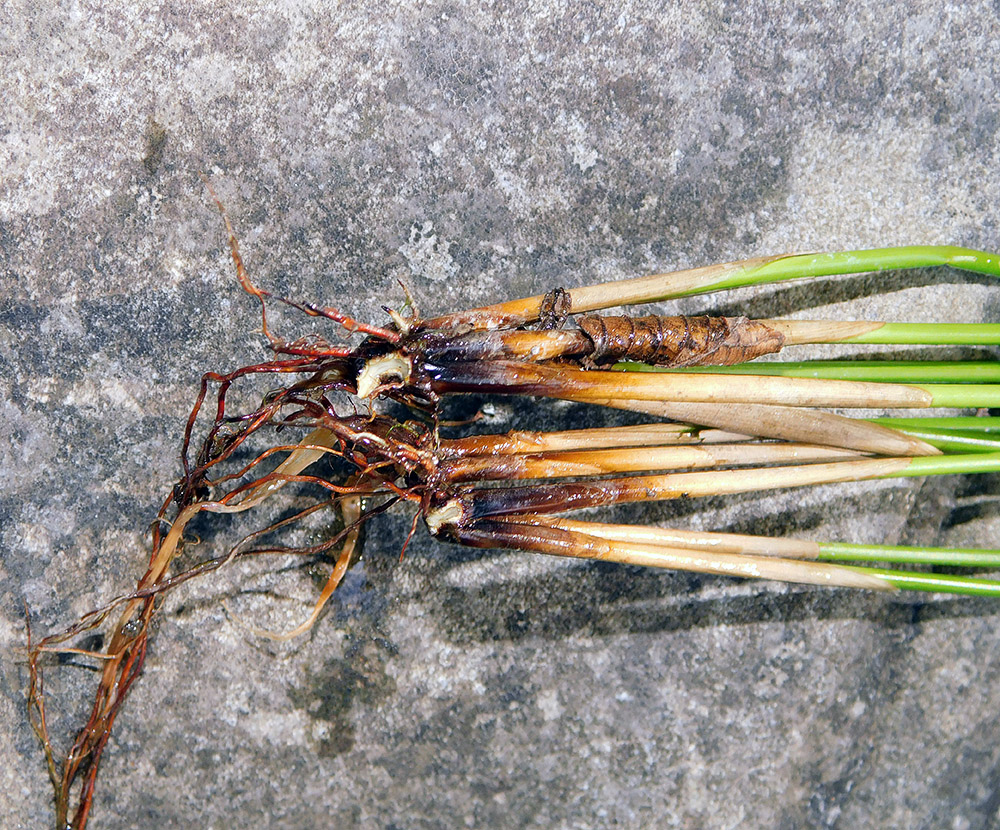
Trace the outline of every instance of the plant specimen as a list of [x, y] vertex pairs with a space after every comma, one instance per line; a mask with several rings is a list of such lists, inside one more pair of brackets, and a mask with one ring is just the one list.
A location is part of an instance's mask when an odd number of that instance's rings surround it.
[[[1000, 551], [869, 545], [687, 531], [586, 520], [563, 514], [600, 506], [880, 478], [997, 471], [1000, 467], [999, 420], [983, 413], [1000, 402], [995, 361], [750, 362], [801, 344], [832, 343], [990, 346], [1000, 344], [1000, 324], [761, 320], [732, 317], [599, 314], [613, 307], [801, 278], [940, 265], [1000, 277], [998, 255], [952, 247], [926, 246], [764, 258], [569, 290], [426, 319], [390, 310], [386, 326], [363, 324], [332, 308], [275, 297], [250, 282], [227, 217], [231, 250], [240, 284], [261, 303], [263, 331], [274, 351], [274, 360], [204, 376], [181, 443], [182, 474], [163, 502], [153, 528], [149, 563], [136, 587], [59, 633], [29, 644], [29, 706], [55, 789], [58, 827], [84, 828], [89, 818], [99, 763], [119, 711], [146, 658], [150, 624], [167, 590], [242, 557], [293, 554], [334, 558], [331, 573], [306, 621], [278, 638], [296, 637], [314, 624], [358, 553], [364, 522], [397, 505], [408, 504], [434, 535], [466, 546], [517, 550], [728, 575], [887, 591], [908, 590], [998, 595], [1000, 579], [935, 571], [927, 566], [1000, 569]], [[548, 432], [488, 434], [442, 421], [442, 399], [465, 393], [553, 398], [641, 413], [645, 424]], [[50, 652], [80, 654], [97, 661], [100, 680], [88, 717], [66, 751], [55, 749], [48, 728], [41, 664]], [[236, 545], [182, 569], [175, 568], [191, 520], [213, 514], [261, 514], [292, 487], [298, 495], [293, 507], [248, 532]], [[281, 302], [334, 324], [342, 338], [284, 341], [267, 325], [267, 302]], [[856, 418], [828, 411], [943, 409], [980, 413], [941, 417]], [[275, 375], [280, 383], [248, 407], [232, 403], [234, 386]], [[296, 530], [323, 512], [341, 516], [320, 541], [301, 542]], [[99, 652], [73, 643], [96, 628], [107, 627], [106, 645]]]

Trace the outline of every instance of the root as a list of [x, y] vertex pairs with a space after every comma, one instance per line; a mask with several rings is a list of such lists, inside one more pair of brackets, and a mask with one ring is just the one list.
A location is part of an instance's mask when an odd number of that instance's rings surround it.
[[359, 497], [355, 496], [344, 499], [341, 504], [345, 525], [348, 529], [344, 543], [336, 563], [321, 592], [309, 616], [299, 625], [287, 632], [276, 632], [249, 625], [241, 621], [241, 625], [255, 635], [279, 642], [286, 642], [310, 631], [317, 621], [324, 607], [339, 585], [356, 556], [356, 547], [360, 537], [361, 501]]

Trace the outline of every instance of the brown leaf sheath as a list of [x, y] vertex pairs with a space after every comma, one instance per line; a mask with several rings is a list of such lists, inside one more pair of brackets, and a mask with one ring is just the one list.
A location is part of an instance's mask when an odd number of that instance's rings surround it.
[[886, 408], [924, 408], [932, 405], [932, 395], [920, 387], [898, 384], [775, 377], [730, 377], [710, 374], [666, 373], [655, 374], [591, 370], [514, 361], [497, 360], [484, 362], [461, 362], [421, 367], [431, 390], [438, 395], [465, 392], [547, 396], [584, 402], [623, 399], [629, 400], [750, 404], [757, 403], [815, 407]]
[[647, 315], [642, 317], [589, 315], [577, 318], [578, 330], [525, 331], [513, 330], [475, 331], [460, 335], [436, 330], [420, 333], [415, 349], [427, 360], [451, 362], [517, 358], [534, 362], [570, 357], [590, 363], [608, 363], [627, 359], [662, 366], [731, 365], [780, 351], [785, 342], [784, 333], [765, 322], [750, 320], [744, 317], [674, 316]]
[[[464, 546], [487, 549], [501, 547], [575, 558], [580, 558], [739, 577], [768, 578], [783, 581], [830, 586], [835, 585], [886, 591], [894, 590], [890, 583], [875, 576], [860, 573], [838, 565], [800, 560], [752, 556], [723, 552], [711, 552], [618, 540], [568, 529], [537, 516], [530, 515], [506, 520], [485, 519], [467, 527], [447, 527], [446, 536]], [[587, 523], [576, 523], [580, 527]]]
[[[911, 458], [881, 458], [765, 468], [620, 477], [589, 481], [550, 483], [500, 488], [461, 488], [457, 499], [451, 499], [446, 503], [460, 508], [453, 523], [467, 525], [488, 517], [556, 513], [608, 505], [755, 491], [870, 479], [897, 474], [911, 463]], [[446, 505], [439, 505], [434, 508], [439, 511]]]
[[595, 345], [589, 359], [596, 363], [607, 363], [626, 360], [673, 367], [704, 365], [733, 365], [780, 351], [784, 343], [784, 335], [764, 323], [743, 317], [675, 316], [650, 315], [641, 317], [589, 315], [576, 319], [577, 323]]
[[[770, 263], [790, 255], [769, 256], [660, 274], [577, 287], [565, 291], [569, 299], [568, 307], [561, 309], [565, 314], [580, 313], [621, 306], [653, 302], [692, 293], [704, 293], [729, 277]], [[451, 329], [467, 326], [477, 329], [490, 329], [528, 324], [538, 319], [549, 293], [449, 314], [423, 321], [421, 325], [426, 329]]]

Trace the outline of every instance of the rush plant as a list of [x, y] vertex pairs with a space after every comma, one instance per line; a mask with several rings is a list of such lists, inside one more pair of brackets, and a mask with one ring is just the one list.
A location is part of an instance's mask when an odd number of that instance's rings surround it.
[[[332, 571], [307, 620], [277, 638], [295, 637], [312, 627], [358, 553], [363, 523], [394, 506], [407, 505], [434, 535], [454, 543], [727, 575], [883, 591], [907, 590], [1000, 596], [1000, 580], [980, 572], [1000, 569], [1000, 551], [762, 537], [616, 524], [572, 517], [581, 508], [883, 478], [1000, 471], [1000, 420], [985, 413], [1000, 404], [997, 363], [987, 357], [964, 361], [752, 362], [803, 344], [824, 343], [987, 347], [1000, 344], [1000, 325], [992, 323], [751, 320], [735, 317], [600, 314], [609, 308], [790, 280], [937, 265], [1000, 277], [1000, 256], [961, 248], [923, 246], [762, 258], [574, 289], [426, 319], [391, 311], [386, 326], [365, 325], [332, 308], [274, 297], [249, 280], [231, 225], [223, 212], [239, 282], [261, 303], [263, 330], [275, 354], [271, 361], [204, 376], [181, 442], [182, 475], [168, 492], [153, 525], [150, 559], [135, 588], [85, 616], [66, 630], [29, 643], [29, 708], [55, 790], [57, 827], [83, 829], [89, 818], [100, 760], [121, 707], [143, 667], [153, 618], [167, 590], [240, 558], [291, 554], [333, 558]], [[552, 398], [641, 413], [645, 424], [564, 431], [485, 434], [442, 424], [442, 400], [463, 393]], [[57, 749], [48, 729], [42, 671], [51, 654], [70, 652], [95, 661], [99, 678], [93, 704], [67, 749]], [[296, 505], [248, 532], [239, 542], [181, 570], [175, 567], [190, 522], [203, 514], [259, 514], [294, 487]], [[266, 307], [273, 300], [333, 323], [340, 338], [285, 341], [269, 328]], [[296, 528], [322, 510], [341, 516], [325, 539], [301, 544]], [[231, 390], [259, 378], [281, 383], [248, 408], [231, 404]], [[100, 652], [80, 646], [82, 635], [99, 628], [108, 630]], [[902, 410], [889, 418], [849, 417], [829, 410]], [[946, 415], [913, 416], [917, 409]]]

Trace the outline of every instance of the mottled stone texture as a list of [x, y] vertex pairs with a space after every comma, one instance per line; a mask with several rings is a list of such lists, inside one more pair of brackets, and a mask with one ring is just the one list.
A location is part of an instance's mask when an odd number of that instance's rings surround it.
[[[0, 6], [0, 459], [0, 643], [0, 826], [37, 829], [50, 821], [50, 794], [40, 754], [23, 716], [23, 601], [40, 631], [53, 629], [134, 583], [144, 560], [143, 530], [177, 472], [178, 435], [201, 372], [264, 358], [255, 307], [235, 286], [222, 226], [197, 175], [206, 172], [230, 212], [253, 276], [276, 292], [333, 303], [371, 321], [402, 300], [401, 279], [428, 313], [551, 288], [786, 250], [871, 246], [920, 241], [1000, 248], [998, 5], [930, 0], [825, 2], [535, 3], [299, 3], [255, 12], [239, 2], [6, 2]], [[396, 559], [410, 519], [402, 513], [378, 521], [338, 603], [305, 640], [282, 649], [245, 633], [240, 619], [284, 628], [307, 612], [317, 573], [237, 569], [175, 592], [159, 624], [146, 673], [118, 722], [99, 784], [93, 827], [835, 827], [984, 828], [997, 824], [1000, 674], [994, 602], [894, 599], [450, 549], [419, 533], [401, 564]], [[619, 511], [618, 519], [840, 538], [995, 543], [997, 479], [868, 485]], [[721, 301], [726, 311], [996, 321], [1000, 294], [984, 280], [924, 273], [744, 293]], [[498, 408], [497, 427], [605, 423], [603, 413], [527, 402]], [[88, 672], [52, 673], [51, 687], [80, 702]], [[312, 325], [287, 312], [275, 321], [288, 334]]]

